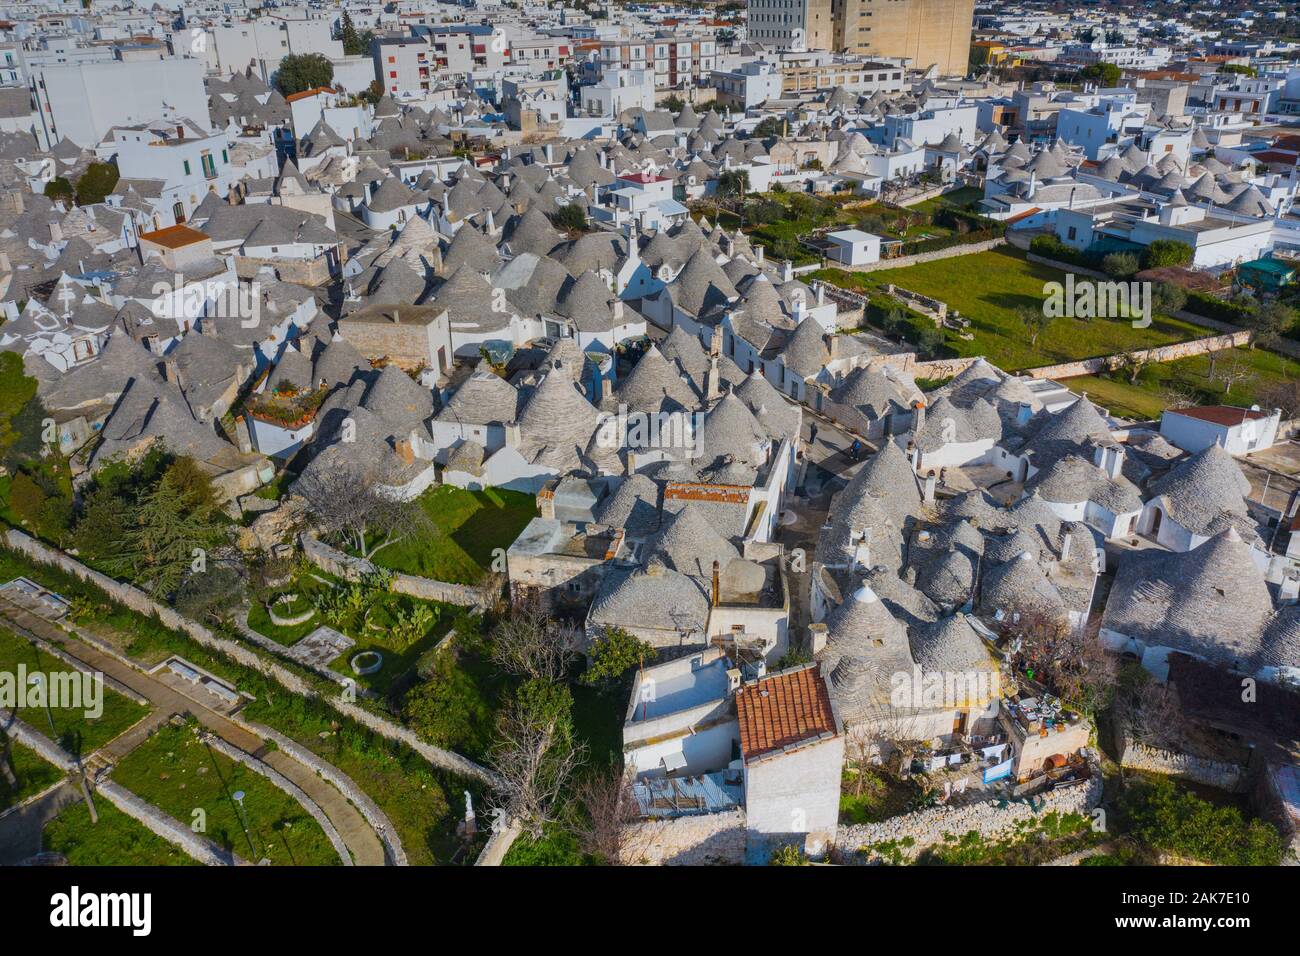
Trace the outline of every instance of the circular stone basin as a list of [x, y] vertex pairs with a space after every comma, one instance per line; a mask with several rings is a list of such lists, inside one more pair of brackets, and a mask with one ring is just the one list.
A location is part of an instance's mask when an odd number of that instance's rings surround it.
[[309, 605], [302, 611], [296, 614], [284, 613], [298, 599], [298, 595], [290, 593], [281, 595], [267, 605], [268, 616], [273, 624], [282, 627], [291, 627], [307, 622], [315, 616], [315, 608]]
[[350, 660], [350, 665], [355, 674], [361, 676], [372, 674], [380, 670], [383, 664], [383, 655], [376, 651], [361, 651]]

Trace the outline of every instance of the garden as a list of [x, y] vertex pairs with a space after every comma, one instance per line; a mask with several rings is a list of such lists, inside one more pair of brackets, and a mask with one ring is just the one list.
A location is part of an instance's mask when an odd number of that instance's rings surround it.
[[164, 725], [114, 767], [112, 778], [119, 784], [225, 848], [253, 862], [268, 859], [275, 865], [338, 865], [341, 861], [322, 828], [296, 800], [269, 780], [213, 749], [197, 736], [195, 723]]
[[432, 533], [407, 537], [376, 552], [372, 559], [374, 563], [390, 570], [457, 584], [476, 585], [492, 567], [494, 551], [508, 548], [537, 513], [534, 495], [498, 489], [472, 491], [441, 484], [425, 492], [418, 501], [433, 528]]

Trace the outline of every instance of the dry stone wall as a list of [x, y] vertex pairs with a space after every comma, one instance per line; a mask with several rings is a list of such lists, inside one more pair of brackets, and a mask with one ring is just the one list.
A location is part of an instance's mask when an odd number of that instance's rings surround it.
[[737, 809], [711, 814], [643, 821], [633, 825], [628, 839], [624, 862], [628, 864], [661, 865], [739, 865], [744, 862], [746, 842], [746, 818], [744, 809]]

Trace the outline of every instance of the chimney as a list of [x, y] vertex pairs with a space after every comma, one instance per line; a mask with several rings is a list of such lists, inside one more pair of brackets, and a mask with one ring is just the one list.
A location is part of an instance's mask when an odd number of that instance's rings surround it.
[[613, 317], [615, 321], [621, 323], [624, 317], [624, 302], [620, 299], [616, 299], [613, 304]]
[[1283, 579], [1280, 585], [1279, 596], [1279, 603], [1286, 605], [1296, 604], [1300, 599], [1300, 578], [1288, 576]]
[[1033, 410], [1031, 405], [1025, 402], [1021, 402], [1018, 407], [1017, 414], [1017, 424], [1022, 425], [1027, 424], [1033, 415]]
[[165, 379], [179, 388], [183, 388], [182, 377], [175, 359], [167, 359], [164, 363]]
[[818, 307], [825, 305], [826, 294], [825, 291], [825, 282], [817, 281], [814, 286], [816, 293], [816, 301]]
[[716, 351], [712, 351], [709, 360], [709, 367], [706, 373], [705, 394], [706, 401], [711, 402], [721, 397], [721, 387], [719, 363], [719, 355]]
[[763, 266], [765, 259], [765, 247], [760, 244], [753, 246], [758, 266]]
[[1068, 531], [1063, 534], [1060, 551], [1060, 562], [1065, 563], [1070, 556], [1073, 533]]
[[183, 123], [178, 123], [176, 128], [177, 134], [177, 138], [181, 140], [185, 139], [185, 128]]
[[551, 143], [547, 143], [544, 148], [545, 158], [545, 162], [549, 165], [554, 163], [554, 157], [553, 146]]
[[490, 235], [495, 232], [495, 221], [493, 212], [490, 208], [486, 210], [485, 223], [486, 233]]
[[924, 400], [917, 400], [913, 405], [913, 410], [912, 429], [913, 433], [918, 433], [924, 428], [926, 410], [926, 406]]
[[828, 636], [828, 626], [824, 623], [821, 622], [809, 624], [809, 631], [811, 652], [815, 655], [826, 647]]
[[549, 520], [554, 520], [555, 514], [554, 496], [556, 481], [552, 480], [546, 483], [539, 491], [536, 498], [539, 517]]
[[867, 528], [853, 534], [854, 543], [853, 568], [871, 569], [870, 552], [871, 529]]
[[716, 608], [720, 602], [720, 563], [717, 559], [712, 562], [712, 600], [711, 605]]
[[505, 425], [505, 432], [506, 444], [512, 447], [518, 447], [521, 443], [521, 436], [520, 427], [517, 422], [512, 422]]
[[931, 505], [935, 499], [936, 473], [932, 468], [926, 476], [924, 487], [924, 502]]
[[792, 260], [783, 260], [781, 270], [781, 281], [784, 283], [794, 280], [794, 270]]

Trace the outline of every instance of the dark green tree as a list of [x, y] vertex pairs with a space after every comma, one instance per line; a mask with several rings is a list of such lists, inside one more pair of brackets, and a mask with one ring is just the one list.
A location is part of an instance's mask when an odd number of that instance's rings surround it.
[[420, 736], [436, 746], [479, 754], [487, 747], [492, 726], [491, 708], [473, 680], [458, 664], [455, 650], [440, 650], [436, 654], [429, 678], [413, 687], [406, 695], [403, 705], [403, 718]]
[[621, 628], [611, 627], [593, 642], [587, 652], [589, 664], [580, 681], [588, 685], [610, 685], [616, 683], [631, 669], [654, 659], [656, 652], [653, 646]]
[[290, 54], [282, 60], [276, 74], [276, 84], [282, 94], [288, 96], [299, 92], [331, 85], [333, 78], [333, 66], [324, 55], [316, 53], [308, 54]]
[[102, 203], [115, 187], [119, 179], [119, 171], [113, 163], [91, 163], [78, 181], [76, 187], [76, 203], [81, 206]]

